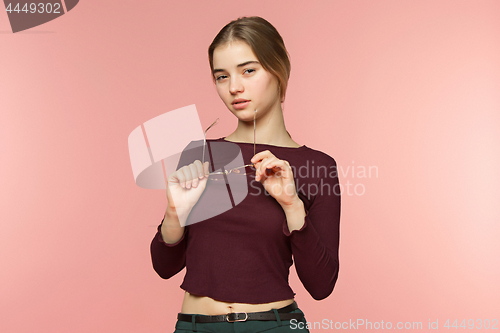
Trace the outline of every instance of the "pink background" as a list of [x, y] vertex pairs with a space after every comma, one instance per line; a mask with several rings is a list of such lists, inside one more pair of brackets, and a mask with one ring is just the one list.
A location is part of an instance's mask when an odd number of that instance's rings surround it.
[[[241, 16], [259, 15], [272, 22], [282, 35], [291, 56], [292, 70], [284, 113], [287, 128], [296, 142], [328, 153], [339, 163], [341, 184], [352, 184], [342, 197], [340, 276], [333, 294], [324, 301], [314, 301], [300, 284], [292, 267], [291, 283], [309, 322], [326, 319], [340, 322], [361, 319], [377, 322], [421, 321], [426, 329], [429, 319], [443, 325], [446, 319], [500, 319], [499, 211], [500, 115], [500, 1], [380, 1], [150, 1], [142, 4], [135, 1], [81, 1], [71, 12], [41, 26], [12, 35], [5, 11], [0, 13], [0, 201], [0, 332], [172, 332], [184, 293], [179, 287], [184, 272], [165, 282], [154, 273], [150, 260], [149, 244], [165, 211], [165, 191], [140, 189], [133, 181], [126, 138], [135, 127], [162, 113], [195, 103], [204, 128], [217, 117], [222, 118], [211, 134], [214, 139], [231, 133], [237, 123], [218, 97], [210, 77], [206, 49], [218, 31], [231, 20]], [[366, 167], [366, 178], [357, 172]]]

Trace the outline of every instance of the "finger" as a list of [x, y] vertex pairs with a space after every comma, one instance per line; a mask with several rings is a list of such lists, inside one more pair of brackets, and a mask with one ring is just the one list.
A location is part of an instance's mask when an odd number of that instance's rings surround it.
[[191, 168], [191, 163], [190, 165], [183, 167], [183, 172], [185, 176], [186, 182], [186, 189], [190, 189], [192, 186], [192, 184], [193, 178], [197, 178], [197, 176], [195, 177], [193, 177], [192, 169]]
[[255, 174], [254, 174], [256, 182], [257, 180], [258, 182], [258, 177], [257, 179], [258, 174], [259, 166], [261, 162], [258, 162], [253, 164], [253, 169], [255, 170]]
[[205, 175], [204, 170], [204, 166], [199, 159], [194, 162], [195, 164], [197, 169], [197, 173], [198, 177], [200, 180], [203, 179]]
[[288, 171], [289, 169], [287, 164], [282, 160], [276, 159], [270, 161], [264, 165], [264, 171], [260, 173], [263, 177], [268, 177], [272, 175], [273, 175], [278, 178], [285, 177], [283, 178], [288, 178]]
[[260, 152], [254, 155], [251, 160], [252, 163], [256, 163], [267, 157], [275, 157], [269, 150], [265, 150], [265, 151]]
[[254, 167], [256, 171], [256, 181], [260, 181], [261, 179], [261, 174], [262, 174], [261, 170], [261, 166], [263, 162], [264, 161], [260, 161], [256, 163], [255, 162]]
[[267, 165], [271, 162], [269, 158], [264, 158], [261, 163], [258, 170], [259, 171], [259, 175], [263, 175], [266, 171]]
[[185, 177], [182, 171], [182, 168], [174, 172], [168, 177], [168, 181], [169, 185], [179, 184], [180, 186], [184, 188], [185, 186]]
[[290, 177], [288, 178], [293, 178], [293, 171], [291, 166], [289, 162], [285, 160], [284, 161], [285, 165], [286, 163], [285, 173], [286, 171], [286, 176]]
[[207, 179], [209, 175], [209, 162], [207, 162], [209, 161], [205, 162], [204, 167], [204, 175]]
[[289, 178], [289, 172], [288, 172], [290, 169], [286, 163], [285, 162], [287, 161], [279, 160], [278, 160], [276, 164], [272, 165], [276, 177], [281, 178]]
[[270, 166], [270, 165], [274, 165], [277, 160], [278, 162], [278, 159], [277, 158], [273, 156], [274, 157], [266, 157], [262, 162], [259, 167], [259, 174], [262, 175], [268, 176], [270, 175], [272, 170]]
[[188, 186], [188, 182], [190, 186], [190, 180], [192, 179], [191, 174], [189, 167], [190, 166], [184, 166], [178, 170], [179, 176], [181, 177], [180, 181], [180, 185], [184, 188], [191, 188], [189, 187]]
[[[196, 163], [196, 162], [189, 164], [189, 169], [191, 173], [192, 178], [191, 181], [191, 185], [194, 189], [195, 188], [198, 186], [198, 167]], [[200, 164], [202, 163], [200, 162], [199, 162]]]

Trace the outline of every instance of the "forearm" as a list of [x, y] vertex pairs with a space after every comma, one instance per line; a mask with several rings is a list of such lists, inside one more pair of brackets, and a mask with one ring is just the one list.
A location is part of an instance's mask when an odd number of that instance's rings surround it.
[[319, 300], [323, 299], [330, 295], [335, 285], [338, 275], [339, 265], [338, 256], [336, 252], [329, 249], [311, 223], [310, 219], [307, 218], [306, 225], [301, 231], [295, 231], [290, 235], [291, 239], [291, 246], [295, 264], [298, 275], [304, 286], [315, 300]]
[[303, 201], [299, 197], [294, 204], [287, 206], [282, 206], [285, 213], [288, 227], [290, 233], [295, 230], [300, 230], [303, 226], [305, 222], [305, 218], [306, 214], [304, 205]]
[[185, 265], [186, 237], [184, 233], [188, 231], [185, 227], [181, 227], [175, 214], [167, 210], [164, 218], [161, 224], [158, 228], [157, 232], [151, 243], [151, 256], [154, 269], [162, 278], [167, 279], [178, 273]]
[[[340, 208], [340, 202], [323, 203], [320, 208], [325, 210], [322, 212], [315, 208], [306, 211], [303, 202], [301, 201], [285, 210], [286, 222], [283, 226], [283, 231], [286, 236], [290, 237], [291, 246], [295, 264], [299, 278], [313, 298], [318, 300], [323, 299], [330, 295], [334, 287], [338, 277], [339, 265], [338, 255], [339, 235], [339, 212], [334, 208]], [[311, 221], [324, 222], [318, 225], [321, 229], [318, 231]]]
[[168, 244], [175, 244], [181, 239], [183, 235], [185, 230], [185, 226], [181, 226], [178, 216], [174, 208], [167, 207], [165, 215], [161, 228], [161, 234], [164, 242]]

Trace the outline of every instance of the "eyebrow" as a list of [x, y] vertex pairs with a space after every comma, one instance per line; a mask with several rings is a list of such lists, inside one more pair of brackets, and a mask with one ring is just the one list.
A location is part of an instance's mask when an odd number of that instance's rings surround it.
[[[249, 64], [256, 63], [254, 64], [259, 64], [259, 62], [257, 61], [247, 61], [243, 63], [237, 65], [236, 67], [241, 68], [239, 67], [243, 67]], [[212, 72], [212, 74], [217, 74], [215, 73], [226, 71], [223, 69], [214, 69]]]

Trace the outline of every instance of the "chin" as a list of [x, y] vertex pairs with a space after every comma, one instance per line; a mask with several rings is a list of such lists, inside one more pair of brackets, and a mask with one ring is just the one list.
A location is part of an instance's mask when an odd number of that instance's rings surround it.
[[239, 114], [240, 118], [242, 115], [243, 117], [248, 114], [249, 115], [253, 118], [253, 114], [255, 110], [250, 108], [247, 108], [242, 110], [238, 110], [231, 108], [229, 108], [230, 110], [233, 114], [238, 116]]

